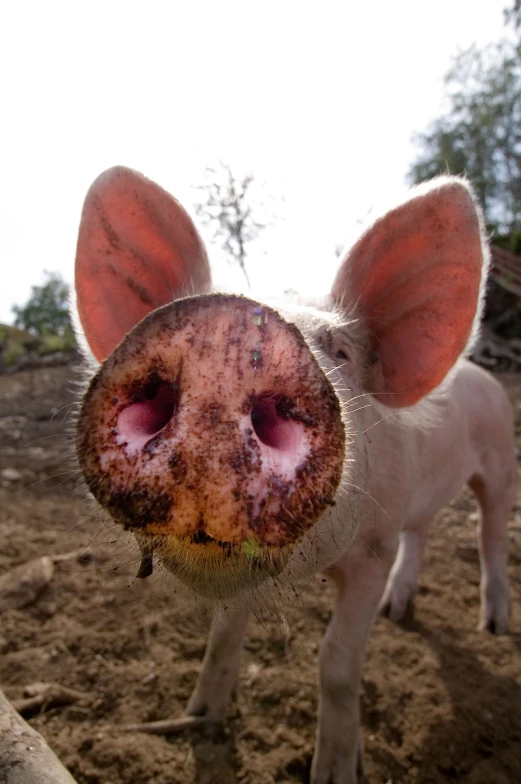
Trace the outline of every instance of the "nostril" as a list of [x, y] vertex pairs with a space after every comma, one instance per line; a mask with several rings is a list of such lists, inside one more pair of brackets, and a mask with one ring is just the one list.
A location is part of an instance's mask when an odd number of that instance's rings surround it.
[[257, 400], [251, 410], [251, 419], [254, 431], [260, 441], [267, 446], [282, 452], [293, 452], [298, 445], [300, 430], [295, 421], [281, 417], [277, 409], [277, 399], [272, 397], [265, 397]]
[[178, 399], [177, 386], [163, 382], [154, 390], [154, 396], [150, 399], [137, 402], [129, 405], [121, 412], [118, 418], [117, 427], [119, 433], [129, 444], [137, 440], [148, 439], [157, 434], [168, 424], [177, 409]]

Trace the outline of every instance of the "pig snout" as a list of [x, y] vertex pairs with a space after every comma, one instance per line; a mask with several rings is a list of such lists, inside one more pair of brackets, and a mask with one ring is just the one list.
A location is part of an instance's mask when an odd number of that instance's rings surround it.
[[77, 445], [81, 466], [92, 493], [119, 523], [156, 547], [163, 560], [182, 580], [201, 593], [215, 593], [215, 583], [222, 579], [233, 588], [282, 571], [293, 546], [333, 502], [345, 460], [345, 435], [338, 398], [299, 331], [270, 308], [242, 297], [212, 294], [178, 300], [149, 314], [128, 334], [100, 368], [85, 395], [80, 414]]

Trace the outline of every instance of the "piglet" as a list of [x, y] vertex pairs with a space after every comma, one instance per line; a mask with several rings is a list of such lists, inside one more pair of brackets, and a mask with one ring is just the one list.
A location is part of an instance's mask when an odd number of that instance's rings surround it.
[[76, 305], [87, 354], [97, 368], [82, 400], [77, 432], [78, 459], [90, 492], [118, 524], [135, 533], [143, 555], [139, 576], [147, 576], [158, 561], [193, 592], [215, 600], [215, 617], [201, 672], [186, 712], [198, 722], [222, 720], [238, 675], [240, 651], [250, 611], [258, 601], [293, 588], [317, 571], [324, 571], [337, 588], [333, 617], [319, 650], [320, 688], [316, 744], [311, 773], [312, 784], [354, 784], [362, 775], [359, 698], [365, 646], [379, 606], [393, 621], [400, 621], [415, 593], [428, 522], [467, 483], [476, 494], [481, 512], [478, 530], [482, 572], [480, 626], [498, 634], [507, 632], [509, 606], [506, 561], [507, 520], [516, 489], [511, 415], [505, 393], [492, 377], [463, 358], [476, 335], [488, 257], [481, 214], [467, 182], [446, 176], [412, 191], [408, 199], [374, 221], [342, 259], [329, 296], [311, 304], [267, 303], [213, 291], [206, 251], [189, 215], [173, 197], [138, 173], [118, 166], [100, 175], [87, 195], [81, 220], [76, 260]]

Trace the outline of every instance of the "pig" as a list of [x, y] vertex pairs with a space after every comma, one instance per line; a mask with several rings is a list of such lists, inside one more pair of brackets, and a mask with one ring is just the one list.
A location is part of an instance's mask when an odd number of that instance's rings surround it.
[[515, 465], [511, 413], [501, 385], [465, 358], [477, 332], [489, 259], [481, 213], [467, 181], [445, 176], [412, 190], [407, 199], [374, 220], [342, 258], [329, 295], [315, 302], [270, 304], [213, 290], [206, 249], [189, 215], [173, 197], [140, 174], [120, 166], [102, 173], [87, 194], [80, 224], [76, 262], [76, 304], [80, 332], [91, 363], [97, 367], [82, 400], [77, 429], [77, 455], [89, 491], [117, 523], [135, 534], [143, 555], [138, 577], [146, 577], [157, 562], [191, 591], [215, 602], [215, 616], [201, 671], [185, 713], [197, 723], [222, 721], [238, 676], [241, 647], [251, 610], [262, 600], [294, 589], [316, 572], [324, 572], [336, 587], [334, 612], [319, 651], [319, 708], [311, 780], [315, 784], [353, 784], [363, 777], [359, 705], [364, 651], [378, 608], [398, 623], [414, 598], [429, 520], [467, 483], [475, 493], [480, 509], [478, 536], [482, 574], [480, 628], [500, 635], [508, 630], [507, 523], [515, 492]]

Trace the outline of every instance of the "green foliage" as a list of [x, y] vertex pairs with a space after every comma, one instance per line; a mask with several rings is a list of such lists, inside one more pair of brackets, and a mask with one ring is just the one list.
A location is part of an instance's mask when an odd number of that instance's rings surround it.
[[73, 330], [65, 331], [63, 335], [51, 334], [40, 336], [18, 328], [14, 326], [0, 324], [0, 372], [17, 364], [25, 358], [37, 356], [41, 357], [63, 351], [70, 351], [76, 347]]
[[0, 370], [4, 367], [10, 367], [15, 364], [18, 360], [27, 350], [27, 343], [30, 339], [39, 341], [41, 339], [32, 337], [25, 331], [9, 325], [0, 325]]
[[6, 367], [10, 367], [16, 363], [23, 353], [23, 347], [18, 344], [13, 344], [8, 346], [4, 352], [2, 357], [3, 363]]
[[60, 351], [70, 350], [74, 348], [76, 344], [73, 331], [69, 329], [62, 335], [51, 334], [43, 336], [36, 350], [39, 355], [42, 356]]
[[16, 326], [26, 330], [31, 334], [40, 336], [55, 335], [66, 338], [70, 341], [73, 335], [72, 326], [70, 320], [68, 303], [69, 287], [58, 273], [45, 272], [46, 282], [41, 286], [33, 286], [31, 296], [24, 306], [12, 306], [15, 317], [14, 322]]
[[521, 230], [508, 234], [494, 234], [494, 244], [499, 246], [512, 253], [521, 256]]
[[445, 79], [448, 105], [447, 113], [433, 122], [427, 131], [414, 137], [421, 152], [409, 172], [409, 179], [416, 183], [441, 173], [465, 174], [473, 183], [484, 209], [488, 225], [495, 233], [512, 234], [521, 230], [521, 57], [519, 45], [505, 40], [481, 50], [474, 46], [458, 55]]

